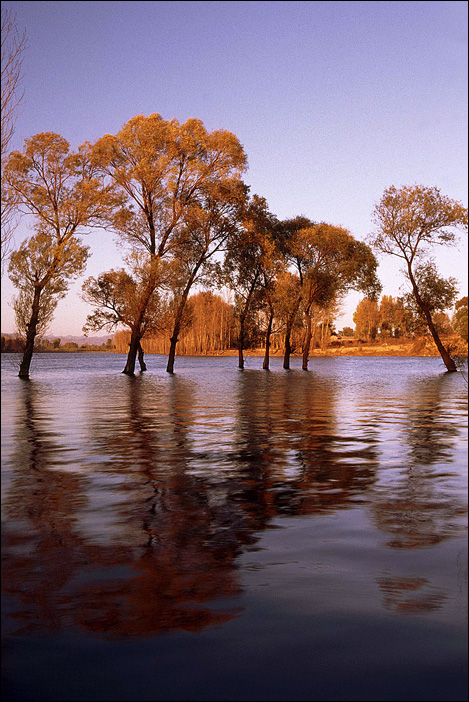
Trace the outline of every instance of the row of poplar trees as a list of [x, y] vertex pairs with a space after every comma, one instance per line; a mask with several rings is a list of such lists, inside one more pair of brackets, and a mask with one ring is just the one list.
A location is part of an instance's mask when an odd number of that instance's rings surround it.
[[289, 369], [292, 331], [301, 317], [304, 326], [303, 369], [307, 369], [312, 333], [312, 309], [327, 306], [353, 288], [374, 299], [380, 292], [376, 259], [369, 246], [355, 239], [346, 229], [303, 217], [280, 221], [269, 211], [265, 198], [251, 194], [242, 178], [247, 166], [246, 154], [236, 135], [224, 130], [207, 131], [200, 119], [190, 119], [181, 125], [176, 119], [166, 120], [156, 113], [146, 117], [139, 115], [128, 121], [116, 135], [107, 134], [93, 144], [86, 142], [74, 153], [65, 139], [54, 133], [41, 133], [26, 140], [23, 151], [12, 152], [4, 165], [2, 175], [2, 194], [18, 211], [34, 216], [34, 234], [10, 255], [9, 276], [19, 291], [13, 302], [18, 330], [25, 335], [25, 349], [18, 376], [28, 379], [36, 336], [41, 335], [51, 320], [58, 301], [65, 295], [72, 280], [84, 272], [90, 251], [81, 238], [91, 226], [115, 235], [124, 248], [123, 265], [84, 281], [83, 297], [91, 306], [84, 331], [126, 329], [131, 333], [124, 373], [133, 375], [138, 358], [141, 370], [146, 370], [141, 340], [169, 328], [170, 340], [167, 371], [173, 373], [178, 339], [184, 326], [189, 295], [194, 286], [229, 289], [234, 292], [238, 324], [239, 367], [243, 369], [246, 334], [252, 315], [262, 307], [267, 319], [264, 368], [268, 368], [270, 335], [280, 323], [285, 336], [284, 367]]

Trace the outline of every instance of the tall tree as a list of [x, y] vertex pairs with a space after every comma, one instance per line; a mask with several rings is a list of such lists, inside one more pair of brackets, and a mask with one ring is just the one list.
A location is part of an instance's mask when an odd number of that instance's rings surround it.
[[353, 315], [353, 320], [355, 324], [355, 332], [357, 337], [363, 340], [370, 341], [374, 340], [376, 338], [380, 324], [380, 308], [376, 300], [364, 298], [359, 302]]
[[[432, 317], [432, 296], [427, 285], [440, 287], [443, 279], [439, 277], [434, 265], [430, 276], [425, 273], [425, 258], [432, 247], [439, 244], [452, 245], [456, 240], [455, 228], [462, 227], [467, 229], [468, 217], [467, 209], [460, 203], [441, 194], [438, 188], [416, 185], [403, 187], [399, 189], [394, 186], [386, 189], [379, 203], [374, 207], [373, 214], [375, 230], [369, 241], [377, 252], [395, 256], [403, 261], [405, 274], [410, 284], [413, 297], [425, 321], [448, 371], [456, 371], [457, 367], [441, 340]], [[424, 293], [422, 285], [427, 286]]]
[[14, 131], [20, 103], [23, 97], [21, 86], [23, 56], [26, 46], [26, 33], [20, 34], [17, 27], [15, 16], [10, 10], [2, 10], [1, 31], [1, 110], [0, 114], [1, 130], [1, 162], [2, 166], [1, 195], [1, 270], [3, 275], [4, 266], [11, 251], [13, 234], [15, 229], [15, 200], [3, 185], [3, 165], [10, 150], [10, 144]]
[[20, 246], [11, 256], [9, 271], [10, 278], [20, 292], [15, 303], [16, 318], [19, 328], [26, 331], [25, 351], [20, 366], [19, 377], [28, 378], [37, 330], [43, 329], [50, 319], [58, 300], [65, 293], [72, 278], [82, 272], [88, 255], [88, 250], [81, 242], [79, 235], [86, 233], [86, 226], [100, 224], [115, 204], [115, 198], [111, 188], [102, 186], [87, 158], [85, 150], [80, 148], [79, 152], [71, 152], [69, 144], [63, 137], [54, 133], [41, 133], [26, 140], [23, 152], [16, 151], [11, 153], [4, 167], [4, 185], [9, 196], [15, 199], [19, 211], [34, 216], [36, 234]]
[[283, 368], [287, 370], [290, 368], [290, 357], [294, 350], [292, 343], [292, 335], [294, 327], [298, 322], [303, 296], [303, 272], [302, 259], [296, 255], [296, 242], [298, 238], [298, 234], [301, 230], [313, 227], [314, 223], [309, 219], [303, 216], [282, 220], [276, 230], [276, 239], [286, 263], [293, 269], [294, 273], [283, 279], [282, 283], [285, 293], [283, 308], [283, 315], [285, 319], [285, 342]]
[[[307, 370], [312, 334], [312, 323], [311, 310], [313, 305], [324, 307], [351, 289], [359, 290], [374, 298], [379, 292], [381, 287], [376, 275], [377, 262], [369, 247], [358, 241], [345, 229], [324, 223], [294, 229], [289, 234], [287, 242], [287, 255], [299, 276], [300, 288], [297, 306], [302, 308], [305, 321], [305, 329], [303, 345], [303, 370]], [[289, 367], [289, 348], [285, 348], [284, 369]]]
[[239, 213], [245, 198], [245, 186], [238, 177], [215, 185], [211, 183], [208, 188], [202, 187], [198, 196], [184, 215], [182, 224], [174, 239], [174, 252], [177, 265], [173, 288], [174, 292], [175, 311], [166, 371], [173, 374], [176, 348], [190, 291], [196, 283], [204, 283], [206, 287], [212, 286], [219, 276], [219, 262], [213, 259], [224, 251], [228, 241], [235, 242], [239, 229]]
[[276, 248], [273, 234], [277, 223], [275, 216], [269, 211], [266, 199], [255, 194], [251, 199], [247, 198], [241, 216], [242, 220], [241, 233], [236, 232], [236, 237], [231, 239], [224, 264], [225, 278], [228, 286], [234, 293], [239, 325], [238, 342], [238, 365], [239, 369], [244, 369], [244, 351], [246, 346], [248, 325], [257, 306], [261, 303], [262, 297], [261, 292], [266, 279], [270, 277], [270, 271], [276, 266]]
[[42, 335], [47, 329], [59, 300], [64, 297], [69, 287], [70, 282], [84, 270], [88, 256], [88, 247], [84, 246], [77, 237], [69, 237], [64, 241], [59, 242], [53, 233], [39, 230], [35, 235], [24, 241], [16, 251], [12, 252], [9, 264], [9, 277], [19, 292], [15, 297], [13, 303], [17, 331], [25, 338], [25, 347], [18, 377], [28, 378], [36, 337]]
[[184, 217], [201, 195], [240, 174], [246, 166], [246, 156], [237, 138], [226, 130], [207, 131], [200, 120], [190, 119], [183, 124], [174, 119], [167, 121], [156, 113], [146, 117], [140, 115], [127, 122], [117, 135], [106, 135], [89, 147], [94, 161], [116, 185], [126, 203], [109, 218], [108, 225], [132, 251], [141, 254], [147, 274], [145, 284], [141, 290], [131, 327], [131, 336], [127, 360], [123, 373], [133, 374], [140, 342], [146, 332], [145, 323], [146, 310], [155, 291], [161, 284], [161, 259], [177, 257], [176, 240], [179, 229], [183, 227]]
[[284, 322], [282, 318], [282, 312], [286, 300], [284, 296], [286, 291], [285, 281], [286, 269], [286, 263], [278, 248], [275, 247], [269, 260], [269, 265], [264, 267], [262, 274], [260, 293], [261, 299], [261, 308], [264, 312], [266, 318], [265, 341], [265, 350], [263, 364], [263, 370], [269, 370], [270, 362], [270, 349], [272, 336], [281, 332], [284, 327]]

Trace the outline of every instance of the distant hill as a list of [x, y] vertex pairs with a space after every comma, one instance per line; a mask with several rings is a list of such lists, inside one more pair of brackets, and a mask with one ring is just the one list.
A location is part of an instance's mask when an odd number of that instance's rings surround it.
[[[51, 341], [60, 337], [61, 345], [62, 345], [68, 342], [73, 342], [79, 345], [87, 344], [90, 345], [98, 345], [105, 344], [110, 337], [112, 340], [112, 334], [104, 336], [89, 336], [91, 337], [69, 335], [65, 336], [51, 335], [46, 335], [43, 337]], [[1, 332], [1, 336], [8, 338], [16, 338], [20, 335], [16, 333], [7, 333]]]

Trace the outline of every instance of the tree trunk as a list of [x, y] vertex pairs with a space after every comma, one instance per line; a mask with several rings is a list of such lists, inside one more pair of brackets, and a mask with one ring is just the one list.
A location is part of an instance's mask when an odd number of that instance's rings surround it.
[[291, 329], [287, 327], [285, 338], [285, 347], [284, 356], [283, 369], [290, 369], [290, 356], [292, 352], [291, 344], [290, 340], [291, 334]]
[[296, 300], [294, 308], [287, 320], [285, 338], [285, 346], [283, 368], [288, 370], [290, 367], [290, 356], [293, 350], [291, 344], [291, 335], [293, 328], [295, 318], [301, 303], [301, 296]]
[[458, 368], [441, 341], [432, 319], [431, 314], [424, 304], [420, 295], [417, 284], [414, 278], [410, 263], [408, 263], [408, 268], [409, 278], [412, 285], [414, 296], [418, 305], [422, 311], [426, 319], [427, 325], [437, 347], [441, 357], [446, 367], [449, 372], [456, 372]]
[[177, 309], [175, 319], [172, 336], [170, 338], [170, 347], [166, 371], [169, 373], [174, 373], [174, 367], [176, 348], [184, 311], [191, 288], [196, 278], [199, 269], [206, 259], [205, 252], [204, 255], [200, 257], [193, 269], [187, 282]]
[[174, 365], [176, 349], [176, 345], [178, 341], [178, 336], [179, 330], [175, 329], [172, 336], [170, 338], [170, 346], [166, 370], [169, 374], [174, 372]]
[[238, 369], [244, 369], [244, 357], [243, 353], [244, 349], [244, 318], [240, 318], [240, 330], [238, 350]]
[[142, 372], [147, 370], [146, 363], [145, 365], [144, 358], [144, 352], [140, 341], [139, 341], [137, 349], [138, 353], [138, 359], [140, 366], [140, 368]]
[[140, 345], [141, 335], [138, 327], [134, 327], [131, 333], [131, 337], [129, 345], [129, 349], [126, 364], [123, 373], [129, 375], [133, 375], [135, 371], [135, 365]]
[[184, 293], [177, 309], [174, 323], [172, 336], [170, 338], [170, 346], [166, 370], [169, 374], [174, 372], [174, 366], [176, 351], [176, 347], [181, 327], [184, 310], [187, 300], [188, 295], [192, 282], [191, 282], [186, 289]]
[[274, 315], [271, 311], [269, 318], [269, 320], [266, 334], [265, 353], [263, 365], [263, 370], [269, 370], [270, 350], [270, 342], [273, 320]]
[[40, 298], [43, 288], [35, 287], [34, 295], [30, 320], [28, 324], [25, 343], [25, 348], [19, 370], [18, 377], [25, 379], [29, 379], [29, 374], [30, 366], [34, 350], [34, 345], [37, 332], [37, 327], [39, 316], [40, 302]]
[[144, 292], [141, 299], [138, 311], [136, 315], [132, 330], [127, 361], [123, 373], [133, 375], [135, 371], [135, 361], [136, 363], [137, 353], [142, 360], [140, 364], [142, 370], [147, 369], [142, 367], [143, 357], [143, 351], [140, 344], [143, 334], [142, 329], [144, 317], [151, 297], [156, 287], [157, 283], [156, 263], [158, 258], [153, 253], [152, 257], [150, 275]]
[[302, 369], [306, 371], [308, 370], [308, 361], [310, 349], [312, 334], [311, 327], [312, 329], [311, 316], [309, 312], [305, 310], [306, 326], [304, 342], [303, 347], [303, 352]]
[[456, 372], [457, 368], [455, 363], [444, 346], [440, 339], [437, 331], [432, 320], [430, 312], [423, 310], [427, 321], [427, 324], [434, 340], [442, 359], [446, 367], [449, 372]]

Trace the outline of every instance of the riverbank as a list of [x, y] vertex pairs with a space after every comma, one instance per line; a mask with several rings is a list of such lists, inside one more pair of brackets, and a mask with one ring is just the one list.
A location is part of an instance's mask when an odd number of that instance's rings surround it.
[[[330, 346], [324, 349], [318, 348], [310, 350], [309, 358], [338, 356], [343, 357], [349, 356], [358, 357], [362, 356], [399, 357], [436, 357], [440, 355], [436, 346], [431, 338], [420, 337], [412, 340], [404, 340], [394, 339], [383, 342], [368, 342], [344, 343], [340, 345]], [[468, 357], [468, 344], [459, 335], [442, 340], [449, 348], [451, 354], [458, 357]], [[265, 348], [249, 349], [244, 352], [245, 357], [256, 356], [264, 356]], [[234, 349], [212, 354], [219, 356], [238, 356], [238, 351]], [[270, 357], [283, 357], [283, 349], [275, 349], [270, 352]], [[301, 351], [291, 354], [295, 357], [301, 357]]]
[[[415, 339], [390, 339], [386, 341], [369, 342], [345, 341], [323, 348], [315, 348], [310, 351], [309, 357], [331, 357], [335, 356], [344, 357], [368, 357], [372, 356], [383, 357], [436, 357], [440, 355], [436, 346], [430, 337], [419, 337]], [[44, 349], [39, 349], [34, 353], [125, 353], [114, 348], [90, 346], [74, 348], [70, 346]], [[460, 337], [455, 335], [443, 339], [443, 343], [449, 350], [451, 355], [457, 357], [468, 357], [468, 344]], [[238, 355], [238, 349], [228, 349], [228, 350], [186, 354], [177, 353], [178, 356], [223, 357], [234, 357]], [[244, 351], [244, 357], [263, 357], [266, 351], [263, 347], [248, 349]], [[283, 348], [273, 348], [270, 353], [270, 357], [283, 357], [284, 352]], [[19, 349], [3, 348], [1, 353], [22, 353]], [[302, 357], [301, 348], [299, 351], [292, 353], [292, 357]], [[152, 355], [152, 352], [145, 351], [145, 355]]]

